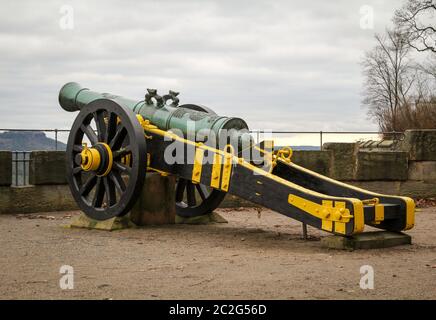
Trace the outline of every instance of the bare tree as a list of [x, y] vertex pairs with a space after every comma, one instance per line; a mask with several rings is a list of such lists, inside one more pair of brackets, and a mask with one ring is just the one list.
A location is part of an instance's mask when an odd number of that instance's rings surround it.
[[377, 121], [381, 129], [385, 131], [395, 131], [399, 130], [398, 121], [399, 110], [401, 106], [407, 103], [413, 83], [415, 79], [416, 71], [412, 66], [408, 56], [410, 48], [403, 34], [397, 31], [387, 30], [386, 36], [376, 35], [377, 45], [371, 50], [367, 52], [362, 63], [365, 78], [364, 87], [364, 95], [363, 104], [368, 107], [368, 113], [370, 117]]
[[394, 22], [398, 30], [405, 35], [409, 45], [419, 51], [427, 51], [436, 53], [436, 0], [408, 0], [403, 7], [395, 12], [394, 18]]

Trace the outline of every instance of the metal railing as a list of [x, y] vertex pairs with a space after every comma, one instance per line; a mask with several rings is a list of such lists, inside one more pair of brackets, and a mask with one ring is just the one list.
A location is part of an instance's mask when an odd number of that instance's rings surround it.
[[[318, 137], [305, 144], [317, 147], [319, 142], [319, 150], [322, 150], [323, 143], [327, 141], [327, 137], [336, 135], [336, 141], [338, 136], [354, 136], [354, 142], [358, 136], [359, 137], [377, 136], [378, 137], [385, 136], [397, 139], [401, 139], [405, 133], [399, 132], [388, 132], [366, 131], [291, 131], [269, 130], [250, 130], [250, 132], [253, 136], [256, 143], [258, 143], [266, 138], [285, 136], [289, 138], [285, 141], [296, 140], [295, 135], [300, 136], [301, 140], [301, 135]], [[12, 151], [12, 186], [24, 186], [29, 184], [30, 154], [31, 150], [24, 151], [22, 150]], [[41, 132], [54, 134], [53, 138], [54, 142], [54, 150], [58, 150], [59, 141], [66, 143], [67, 139], [66, 133], [69, 133], [70, 129], [13, 129], [9, 128], [5, 129], [0, 128], [0, 132]], [[65, 139], [60, 140], [59, 138], [60, 134], [65, 134]]]
[[[396, 139], [400, 140], [404, 137], [404, 132], [389, 132], [367, 131], [278, 131], [274, 130], [270, 131], [266, 130], [250, 130], [251, 134], [255, 135], [255, 140], [257, 144], [262, 140], [264, 140], [260, 137], [266, 133], [273, 136], [282, 135], [314, 135], [318, 137], [319, 145], [319, 149], [322, 150], [323, 145], [326, 141], [326, 137], [333, 135], [351, 135], [355, 136], [354, 142], [358, 140], [356, 136], [360, 136], [360, 138], [371, 136], [377, 136], [377, 138], [383, 137], [387, 137], [391, 139]], [[339, 142], [338, 140], [333, 142]]]
[[[330, 135], [358, 135], [362, 137], [366, 136], [385, 136], [392, 137], [396, 139], [401, 139], [405, 133], [401, 132], [389, 132], [367, 131], [292, 131], [270, 130], [257, 129], [248, 131], [255, 137], [256, 144], [261, 141], [261, 137], [266, 134], [271, 135], [314, 135], [318, 136], [318, 143], [316, 143], [317, 146], [319, 142], [319, 147], [322, 151], [322, 146], [326, 139]], [[69, 133], [70, 129], [4, 129], [0, 128], [0, 132], [34, 132], [55, 133], [53, 138], [55, 145], [54, 149], [58, 151], [58, 145], [60, 141], [58, 136], [62, 133]], [[63, 139], [64, 144], [67, 139]]]
[[26, 151], [12, 151], [12, 186], [24, 186], [29, 185], [29, 181], [30, 163], [31, 161], [30, 156], [30, 152]]

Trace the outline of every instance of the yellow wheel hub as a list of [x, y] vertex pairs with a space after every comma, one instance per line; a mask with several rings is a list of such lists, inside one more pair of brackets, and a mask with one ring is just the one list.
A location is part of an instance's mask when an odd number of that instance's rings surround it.
[[[106, 176], [111, 171], [113, 163], [113, 156], [112, 151], [109, 146], [105, 143], [98, 143], [98, 145], [101, 145], [105, 150], [104, 154], [99, 150], [95, 147], [88, 148], [86, 143], [83, 144], [83, 149], [81, 152], [81, 166], [84, 171], [96, 171], [100, 169], [100, 173], [103, 169], [104, 171], [97, 176]], [[105, 164], [105, 168], [100, 168], [103, 161], [102, 157], [107, 157]]]
[[100, 154], [98, 150], [94, 148], [88, 148], [86, 142], [83, 146], [83, 149], [81, 153], [81, 166], [84, 171], [95, 171], [99, 168], [101, 161], [101, 159]]

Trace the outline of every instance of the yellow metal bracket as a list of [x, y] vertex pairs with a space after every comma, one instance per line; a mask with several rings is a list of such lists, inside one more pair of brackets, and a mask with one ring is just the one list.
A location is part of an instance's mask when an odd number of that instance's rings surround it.
[[193, 169], [192, 173], [192, 177], [191, 179], [193, 183], [199, 183], [201, 179], [202, 168], [203, 164], [204, 151], [201, 147], [197, 147], [195, 152]]
[[221, 166], [222, 160], [222, 155], [218, 153], [215, 153], [213, 162], [211, 178], [211, 184], [210, 182], [211, 187], [218, 189], [220, 188]]
[[289, 194], [288, 199], [288, 203], [318, 218], [322, 220], [322, 229], [329, 231], [332, 231], [333, 227], [333, 221], [335, 224], [335, 232], [341, 233], [345, 233], [345, 225], [354, 215], [350, 215], [350, 211], [345, 207], [345, 202], [341, 201], [335, 201], [333, 207], [333, 201], [329, 200], [323, 200], [321, 205], [317, 203], [292, 194]]
[[334, 221], [348, 222], [353, 216], [351, 215], [349, 210], [345, 208], [345, 202], [341, 201], [335, 201], [335, 206], [332, 207], [333, 201], [327, 200], [323, 200], [321, 205], [312, 201], [306, 199], [289, 193], [288, 201], [290, 204], [319, 218]]
[[285, 162], [290, 163], [293, 153], [292, 149], [289, 147], [284, 147], [279, 150], [276, 153], [273, 157], [272, 165], [273, 169], [276, 165], [278, 160], [280, 159], [284, 161]]
[[362, 202], [364, 205], [373, 206], [375, 215], [374, 220], [372, 223], [377, 225], [378, 224], [384, 220], [384, 207], [380, 202], [379, 198], [371, 198], [373, 199], [368, 199], [362, 200]]
[[[158, 129], [158, 127], [152, 124], [151, 123], [149, 120], [145, 120], [142, 116], [142, 115], [137, 114], [136, 116], [143, 129], [146, 130]], [[146, 139], [152, 139], [152, 136], [150, 136], [144, 133]]]
[[232, 145], [227, 145], [225, 149], [223, 150], [226, 152], [224, 156], [224, 164], [222, 177], [221, 186], [221, 190], [226, 191], [228, 191], [230, 182], [232, 167], [232, 161], [234, 153], [234, 149]]

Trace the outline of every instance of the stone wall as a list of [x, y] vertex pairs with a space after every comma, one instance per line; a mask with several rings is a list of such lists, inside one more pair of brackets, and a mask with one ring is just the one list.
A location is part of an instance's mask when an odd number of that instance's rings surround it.
[[[396, 143], [385, 141], [361, 144], [357, 143], [325, 143], [322, 151], [294, 151], [292, 161], [302, 166], [319, 173], [376, 192], [417, 197], [436, 197], [436, 130], [406, 131], [403, 141]], [[61, 151], [36, 151], [31, 153], [29, 169], [29, 180], [32, 185], [24, 187], [11, 187], [12, 165], [10, 152], [0, 151], [0, 213], [20, 213], [50, 211], [72, 210], [77, 209], [65, 180], [65, 153]], [[237, 207], [251, 205], [249, 202], [228, 194], [221, 207]]]
[[29, 176], [29, 183], [32, 185], [55, 185], [60, 184], [60, 185], [67, 183], [66, 176], [65, 151], [34, 151], [30, 153]]

